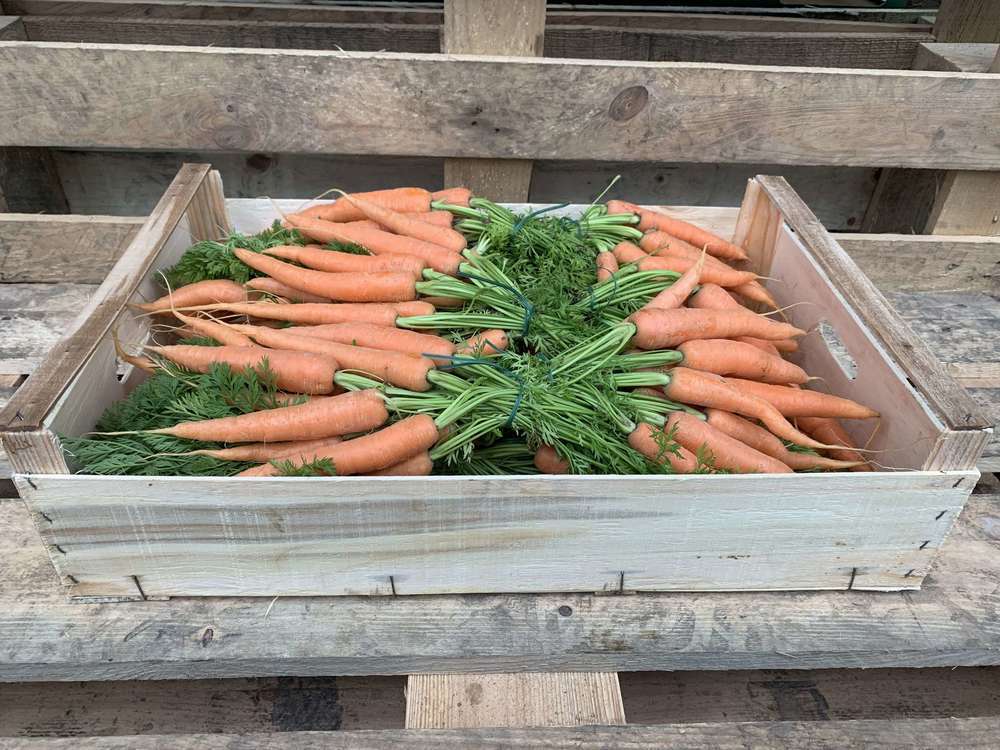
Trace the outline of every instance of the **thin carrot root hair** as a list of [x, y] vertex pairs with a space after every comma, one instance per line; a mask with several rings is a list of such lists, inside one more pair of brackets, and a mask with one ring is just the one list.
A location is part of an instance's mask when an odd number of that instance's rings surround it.
[[295, 212], [296, 213], [300, 212], [311, 206], [308, 205], [324, 198], [330, 194], [338, 190], [335, 188], [329, 188], [313, 198], [308, 199], [301, 204]]
[[278, 205], [274, 199], [269, 196], [262, 196], [270, 202], [272, 206], [283, 221], [287, 219], [287, 215]]
[[787, 321], [787, 319], [784, 312], [798, 306], [809, 305], [818, 306], [818, 303], [810, 301], [800, 301], [798, 302], [792, 303], [783, 307], [765, 312], [759, 314], [763, 316], [767, 316], [777, 314], [779, 315]]

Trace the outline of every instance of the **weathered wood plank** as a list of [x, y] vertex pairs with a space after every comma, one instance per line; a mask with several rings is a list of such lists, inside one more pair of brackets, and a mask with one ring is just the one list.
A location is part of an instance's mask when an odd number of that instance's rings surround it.
[[585, 725], [625, 725], [625, 714], [617, 674], [605, 672], [529, 672], [513, 674], [419, 674], [409, 676], [407, 686], [406, 729], [440, 729], [512, 727], [575, 727]]
[[[51, 155], [47, 149], [34, 149], [12, 148], [0, 145], [0, 213], [9, 211], [63, 213], [68, 210], [66, 200]], [[3, 15], [0, 8], [0, 41], [27, 40], [25, 26], [20, 18]]]
[[[70, 282], [75, 285], [100, 283], [142, 225], [143, 220], [139, 218], [99, 216], [4, 214], [0, 216], [0, 283], [49, 283]], [[0, 307], [5, 309], [10, 299], [5, 295]], [[18, 289], [9, 289], [14, 295], [18, 297]], [[54, 309], [57, 315], [61, 306], [57, 304]], [[39, 356], [46, 350], [35, 349]], [[0, 360], [5, 358], [0, 347]]]
[[737, 672], [625, 672], [620, 675], [622, 693], [629, 724], [639, 724], [778, 721], [898, 720], [1000, 716], [1000, 668], [959, 668], [950, 669], [798, 670], [757, 670]]
[[496, 748], [530, 748], [569, 750], [603, 750], [610, 747], [627, 747], [633, 750], [703, 750], [706, 746], [720, 750], [815, 750], [819, 748], [858, 749], [876, 747], [897, 750], [919, 747], [960, 747], [972, 750], [987, 750], [994, 747], [1000, 721], [992, 717], [957, 719], [767, 722], [754, 723], [672, 724], [645, 726], [510, 729], [395, 730], [334, 732], [297, 732], [281, 734], [199, 734], [132, 736], [120, 737], [26, 738], [0, 739], [3, 750], [147, 750], [166, 748], [181, 750], [220, 750], [237, 747], [253, 750], [280, 745], [291, 750], [336, 750], [340, 748], [375, 750], [395, 750], [402, 746], [416, 750], [484, 750]]
[[92, 298], [96, 287], [91, 284], [5, 284], [0, 287], [0, 317], [4, 333], [0, 340], [0, 375], [20, 376], [32, 373]]
[[985, 363], [949, 363], [948, 368], [950, 373], [964, 386], [968, 388], [1000, 388], [1000, 362], [989, 362]]
[[[509, 0], [503, 3], [496, 3], [489, 0], [445, 0], [441, 51], [448, 54], [487, 55], [500, 55], [520, 57], [540, 57], [544, 53], [546, 5], [545, 0]], [[465, 185], [478, 195], [497, 195], [496, 200], [511, 202], [527, 202], [531, 183], [532, 163], [524, 159], [505, 160], [501, 159], [472, 160], [466, 159], [446, 159], [444, 165], [444, 179], [446, 186]]]
[[669, 62], [694, 62], [786, 66], [812, 66], [828, 68], [910, 69], [922, 42], [932, 42], [934, 37], [913, 34], [845, 33], [832, 34], [774, 31], [688, 31], [649, 29], [633, 26], [618, 29], [599, 26], [557, 26], [546, 31], [545, 40], [546, 55], [550, 57]]
[[874, 595], [862, 592], [604, 596], [582, 595], [345, 598], [340, 600], [268, 599], [186, 599], [115, 606], [67, 603], [26, 511], [19, 503], [0, 503], [0, 522], [5, 530], [5, 566], [0, 581], [0, 642], [5, 644], [0, 681], [201, 678], [283, 675], [405, 674], [421, 672], [572, 671], [951, 666], [1000, 664], [1000, 622], [996, 578], [1000, 576], [996, 529], [1000, 526], [1000, 495], [973, 495], [920, 592]]
[[905, 292], [971, 291], [993, 293], [1000, 289], [1000, 238], [990, 237], [937, 236], [896, 234], [834, 234], [835, 238], [873, 283], [883, 292]]
[[989, 72], [990, 65], [1000, 47], [997, 43], [925, 43], [920, 45], [914, 60], [913, 70], [930, 70], [974, 72]]
[[[148, 0], [144, 2], [130, 2], [123, 0], [84, 0], [77, 2], [58, 0], [6, 0], [7, 12], [22, 15], [86, 15], [111, 18], [184, 18], [210, 20], [238, 20], [388, 24], [420, 24], [441, 25], [443, 18], [441, 7], [358, 7], [296, 3], [196, 2], [189, 0]], [[858, 20], [810, 18], [810, 9], [797, 9], [798, 17], [777, 15], [685, 13], [637, 12], [615, 8], [613, 12], [589, 12], [577, 10], [554, 10], [547, 13], [546, 25], [581, 25], [716, 31], [766, 31], [832, 33], [902, 33], [927, 34], [932, 30], [930, 25], [917, 23], [867, 22]]]
[[[372, 51], [387, 50], [396, 52], [435, 53], [440, 52], [440, 29], [437, 25], [352, 23], [342, 24], [302, 22], [298, 21], [204, 20], [148, 18], [112, 18], [56, 15], [50, 16], [30, 15], [22, 18], [28, 37], [32, 41], [89, 43], [144, 44], [291, 49]], [[907, 44], [910, 35], [903, 35], [899, 43], [902, 52], [894, 53], [887, 50], [885, 54], [902, 54], [912, 48], [911, 58], [918, 44]]]
[[[879, 69], [909, 69], [921, 42], [933, 42], [933, 36], [909, 33], [819, 33], [771, 31], [699, 31], [559, 25], [544, 31], [546, 56], [562, 58], [707, 62]], [[431, 53], [441, 50], [441, 29], [438, 25], [353, 23], [341, 24], [294, 21], [209, 20], [51, 15], [28, 15], [22, 19], [30, 41], [206, 46], [292, 49], [376, 51]], [[514, 25], [481, 18], [475, 30], [502, 29], [507, 39]], [[525, 55], [507, 45], [489, 54]], [[505, 11], [509, 4], [490, 3], [487, 7]], [[513, 19], [526, 19], [525, 13], [515, 13]], [[477, 55], [471, 50], [449, 50]]]
[[[1000, 112], [1000, 77], [981, 74], [759, 68], [702, 64], [493, 59], [384, 54], [133, 47], [0, 42], [0, 63], [15, 74], [0, 81], [0, 135], [8, 144], [98, 148], [232, 149], [387, 154], [486, 158], [626, 160], [673, 159], [681, 160], [989, 169], [1000, 167], [1000, 144], [990, 137], [989, 125]], [[413, 107], [412, 90], [424, 90], [420, 107]], [[239, 83], [252, 77], [259, 84], [249, 89]], [[354, 93], [361, 87], [371, 94], [360, 101]], [[408, 126], [402, 131], [394, 126], [404, 114]], [[51, 94], [41, 99], [30, 92], [43, 88]], [[707, 106], [702, 92], [718, 92]], [[496, 65], [503, 63], [504, 76], [496, 77]]]
[[[697, 591], [866, 588], [895, 590], [916, 588], [975, 481], [967, 472], [866, 475], [781, 475], [777, 480], [747, 475], [670, 478], [644, 477], [473, 478], [437, 477], [384, 483], [349, 477], [306, 483], [278, 479], [235, 482], [169, 477], [157, 478], [155, 496], [147, 496], [148, 480], [142, 477], [38, 476], [14, 482], [32, 510], [53, 520], [41, 528], [44, 541], [62, 550], [56, 561], [60, 571], [94, 592], [123, 578], [138, 578], [147, 596], [386, 595], [561, 591]], [[742, 514], [751, 496], [755, 513]]]
[[[258, 153], [54, 151], [54, 157], [73, 213], [87, 214], [148, 215], [181, 164], [210, 162], [222, 172], [228, 196], [249, 198], [266, 195], [308, 199], [337, 186], [350, 191], [409, 185], [416, 185], [436, 190], [443, 187], [442, 158], [378, 157]], [[535, 161], [529, 198], [535, 203], [590, 203], [618, 173], [623, 176], [622, 195], [632, 201], [650, 205], [739, 206], [746, 180], [757, 174], [782, 174], [831, 230], [848, 230], [859, 226], [875, 183], [875, 169], [768, 165], [649, 163]]]
[[574, 750], [603, 750], [610, 747], [627, 747], [634, 750], [702, 750], [707, 747], [723, 750], [815, 750], [819, 748], [859, 749], [875, 747], [899, 750], [917, 747], [960, 747], [975, 750], [994, 748], [1000, 720], [990, 717], [959, 719], [768, 722], [753, 723], [673, 724], [646, 726], [510, 729], [401, 730], [337, 732], [298, 732], [282, 734], [278, 739], [272, 734], [220, 734], [113, 737], [91, 737], [0, 740], [3, 750], [149, 750], [155, 748], [175, 748], [179, 750], [212, 750], [237, 747], [253, 750], [272, 747], [277, 743], [290, 750], [336, 750], [340, 748], [375, 750], [394, 750], [402, 746], [416, 750], [485, 750], [499, 747]]
[[373, 730], [403, 728], [405, 712], [404, 679], [397, 677], [368, 677], [287, 677], [224, 680], [69, 683], [0, 683], [0, 737], [70, 737], [210, 733], [227, 733]]
[[990, 0], [943, 0], [934, 24], [934, 35], [941, 42], [1000, 42], [1000, 5]]
[[81, 306], [79, 313], [85, 324], [48, 353], [39, 369], [19, 390], [0, 414], [0, 424], [6, 429], [30, 432], [36, 430], [69, 381], [104, 336], [152, 262], [156, 254], [180, 220], [187, 206], [209, 171], [209, 165], [184, 165], [160, 202], [140, 229], [116, 266], [116, 275], [108, 277], [86, 305]]

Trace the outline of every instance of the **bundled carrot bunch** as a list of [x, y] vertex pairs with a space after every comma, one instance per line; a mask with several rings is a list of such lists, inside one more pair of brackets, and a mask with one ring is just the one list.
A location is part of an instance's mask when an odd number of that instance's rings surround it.
[[138, 310], [171, 319], [179, 341], [120, 356], [151, 376], [103, 417], [95, 435], [64, 441], [81, 470], [93, 473], [266, 475], [606, 473], [779, 472], [868, 468], [836, 419], [879, 415], [854, 402], [804, 388], [809, 374], [782, 357], [805, 332], [752, 311], [741, 302], [776, 305], [755, 274], [730, 265], [747, 259], [743, 249], [687, 223], [619, 201], [593, 205], [573, 219], [549, 209], [522, 215], [459, 188], [432, 193], [414, 187], [351, 195], [289, 215], [259, 235], [196, 245], [164, 277], [180, 287]]

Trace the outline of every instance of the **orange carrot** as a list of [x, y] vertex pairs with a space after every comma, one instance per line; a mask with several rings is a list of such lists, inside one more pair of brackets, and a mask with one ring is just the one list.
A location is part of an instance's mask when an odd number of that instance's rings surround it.
[[319, 296], [290, 287], [274, 279], [265, 276], [251, 279], [244, 285], [247, 289], [281, 297], [291, 302], [306, 302], [315, 303], [332, 302], [329, 298]]
[[370, 472], [369, 476], [425, 476], [430, 475], [433, 469], [433, 462], [426, 450], [398, 463], [381, 470]]
[[152, 302], [140, 304], [130, 304], [131, 307], [147, 312], [170, 312], [171, 309], [211, 303], [232, 302], [244, 302], [247, 298], [246, 291], [240, 285], [233, 281], [221, 279], [203, 281], [183, 286]]
[[433, 269], [446, 274], [455, 275], [463, 259], [460, 254], [441, 246], [410, 237], [405, 237], [379, 230], [358, 228], [293, 214], [286, 217], [287, 224], [298, 229], [308, 237], [321, 242], [348, 242], [357, 244], [377, 255], [388, 253], [397, 255], [401, 254], [414, 256], [423, 260]]
[[737, 337], [733, 340], [750, 345], [761, 351], [771, 355], [780, 357], [781, 353], [775, 346], [773, 342], [763, 340], [751, 337]]
[[673, 412], [667, 420], [667, 430], [674, 430], [675, 439], [687, 449], [697, 454], [699, 450], [707, 449], [711, 455], [712, 463], [716, 469], [725, 469], [742, 473], [791, 473], [792, 469], [781, 461], [761, 452], [717, 429], [713, 426], [685, 412]]
[[391, 351], [401, 352], [417, 356], [446, 357], [454, 354], [456, 348], [455, 344], [441, 337], [409, 330], [364, 323], [343, 323], [314, 326], [288, 327], [284, 332], [296, 335], [303, 335], [340, 343]]
[[[424, 189], [403, 187], [391, 189], [357, 193], [352, 195], [399, 211], [414, 212], [425, 212], [430, 210], [431, 194]], [[366, 215], [353, 204], [341, 198], [332, 203], [316, 205], [299, 212], [303, 216], [337, 222], [346, 222], [366, 219]]]
[[270, 320], [290, 322], [302, 325], [313, 325], [349, 322], [366, 322], [387, 326], [395, 326], [397, 318], [433, 314], [436, 308], [422, 301], [398, 303], [351, 303], [331, 304], [317, 303], [283, 304], [268, 302], [242, 303], [231, 303], [195, 306], [187, 309], [191, 310], [224, 311]]
[[415, 279], [412, 275], [403, 273], [330, 273], [297, 267], [268, 256], [237, 248], [232, 252], [245, 264], [289, 286], [309, 293], [343, 302], [402, 302], [416, 299]]
[[210, 319], [184, 315], [174, 310], [175, 317], [183, 322], [193, 335], [208, 337], [223, 345], [241, 347], [254, 347], [255, 345], [249, 338], [231, 330], [227, 326]]
[[[755, 278], [754, 274], [747, 271], [728, 270], [718, 267], [705, 264], [701, 273], [701, 279], [708, 283], [713, 283], [725, 287], [733, 287], [747, 284]], [[668, 270], [677, 272], [682, 274], [694, 266], [699, 261], [673, 256], [662, 256], [652, 257], [648, 256], [639, 260], [637, 264], [640, 270]]]
[[268, 351], [256, 346], [219, 346], [173, 345], [169, 346], [146, 346], [147, 349], [193, 371], [203, 373], [208, 371], [213, 364], [223, 363], [239, 369], [250, 367], [260, 368], [266, 358], [270, 370], [276, 375], [278, 387], [286, 391], [310, 394], [330, 394], [333, 389], [333, 378], [338, 368], [336, 360], [330, 356], [303, 355], [299, 352], [274, 350]]
[[[300, 465], [320, 459], [329, 459], [334, 465], [337, 476], [369, 473], [390, 467], [429, 449], [438, 440], [438, 431], [432, 419], [426, 415], [414, 415], [368, 435], [344, 441], [325, 450], [308, 451], [290, 459], [293, 465]], [[270, 463], [241, 472], [238, 476], [272, 476], [278, 474], [278, 470]]]
[[336, 359], [343, 369], [359, 370], [372, 375], [393, 385], [417, 391], [427, 391], [430, 387], [426, 374], [436, 366], [431, 359], [398, 352], [340, 343], [290, 332], [286, 329], [279, 330], [250, 326], [234, 326], [239, 330], [248, 335], [259, 344], [270, 347], [327, 356]]
[[787, 449], [782, 441], [763, 428], [737, 415], [717, 409], [707, 409], [708, 424], [762, 453], [777, 459], [794, 470], [833, 470], [848, 469], [855, 466], [856, 462], [842, 461], [811, 454], [791, 451]]
[[647, 254], [640, 248], [634, 244], [628, 241], [623, 241], [617, 244], [612, 252], [617, 261], [621, 264], [635, 263], [646, 258]]
[[473, 335], [461, 347], [456, 350], [455, 354], [462, 356], [489, 356], [499, 354], [506, 350], [509, 345], [509, 336], [505, 331], [497, 329], [488, 329]]
[[278, 246], [265, 250], [266, 254], [296, 263], [315, 270], [338, 273], [347, 272], [398, 272], [409, 273], [419, 280], [426, 265], [422, 260], [413, 256], [385, 254], [377, 256], [356, 254], [330, 250], [314, 245], [306, 246]]
[[[639, 229], [644, 231], [650, 229], [656, 229], [670, 234], [701, 249], [714, 256], [734, 260], [747, 260], [748, 256], [742, 248], [690, 223], [670, 217], [662, 213], [624, 202], [612, 201], [608, 205], [609, 212], [621, 213], [623, 208], [636, 214], [640, 217]], [[612, 203], [616, 209], [612, 212]]]
[[341, 438], [337, 437], [327, 437], [313, 440], [293, 441], [288, 441], [276, 443], [260, 442], [220, 449], [205, 449], [190, 451], [181, 455], [201, 455], [213, 457], [220, 460], [262, 463], [295, 455], [317, 447], [324, 447], [340, 442]]
[[701, 257], [671, 285], [652, 298], [644, 307], [648, 309], [674, 309], [682, 307], [684, 302], [698, 284], [703, 271], [706, 257], [704, 252]]
[[672, 400], [693, 405], [720, 409], [760, 420], [773, 433], [779, 437], [811, 448], [820, 449], [828, 447], [800, 432], [769, 402], [736, 389], [718, 376], [682, 367], [677, 367], [670, 371], [670, 383], [663, 388], [665, 394]]
[[433, 192], [431, 195], [433, 201], [446, 204], [468, 207], [472, 194], [470, 189], [463, 187], [453, 187]]
[[615, 255], [611, 252], [600, 252], [596, 258], [597, 272], [596, 276], [598, 284], [605, 281], [613, 276], [619, 269], [619, 265]]
[[459, 253], [466, 248], [467, 242], [465, 236], [450, 227], [442, 227], [416, 218], [411, 214], [404, 214], [363, 199], [357, 196], [344, 196], [370, 219], [386, 229], [396, 234], [424, 241]]
[[148, 431], [155, 434], [164, 434], [192, 440], [229, 443], [298, 441], [337, 436], [371, 430], [385, 422], [388, 416], [382, 397], [374, 390], [363, 390], [326, 398], [314, 399], [304, 404], [282, 407], [235, 416], [192, 422], [182, 422], [174, 426]]
[[534, 465], [542, 474], [566, 474], [570, 472], [570, 467], [569, 463], [558, 455], [554, 448], [548, 445], [543, 444], [537, 450], [534, 456]]
[[780, 385], [767, 384], [739, 378], [727, 377], [726, 382], [738, 390], [770, 402], [784, 417], [831, 417], [853, 419], [877, 418], [879, 413], [865, 406], [848, 399], [819, 392]]
[[684, 355], [683, 364], [687, 367], [726, 376], [739, 377], [766, 383], [781, 384], [795, 383], [800, 384], [808, 382], [808, 374], [795, 364], [784, 360], [779, 356], [767, 353], [747, 343], [725, 339], [703, 339], [687, 341], [676, 347]]
[[801, 417], [796, 419], [797, 424], [802, 431], [817, 439], [832, 445], [846, 446], [845, 448], [828, 450], [829, 454], [834, 458], [839, 460], [858, 463], [851, 470], [856, 471], [873, 471], [873, 468], [859, 452], [850, 449], [855, 447], [850, 437], [837, 419], [825, 417]]
[[[698, 259], [702, 253], [701, 250], [668, 234], [657, 231], [650, 231], [640, 241], [640, 247], [652, 256], [669, 256], [686, 258], [693, 261]], [[777, 303], [767, 290], [757, 280], [751, 280], [746, 283], [736, 286], [733, 290], [752, 301], [760, 302], [776, 309]], [[716, 258], [709, 256], [705, 262], [708, 267], [717, 268], [728, 273], [734, 270], [731, 266]]]
[[770, 320], [744, 310], [706, 310], [686, 308], [669, 310], [640, 310], [629, 317], [638, 330], [632, 343], [642, 349], [653, 349], [670, 348], [692, 339], [706, 339], [729, 338], [746, 335], [769, 340], [780, 339], [802, 335], [806, 333], [788, 324]]
[[663, 465], [669, 464], [676, 473], [692, 473], [698, 468], [698, 462], [696, 456], [684, 447], [675, 443], [673, 447], [676, 451], [667, 450], [663, 430], [641, 421], [628, 437], [630, 446], [651, 461]]
[[409, 214], [414, 218], [437, 226], [451, 228], [454, 217], [449, 211], [443, 210], [433, 210], [426, 212], [421, 212]]
[[710, 283], [704, 283], [687, 301], [687, 307], [699, 309], [707, 309], [730, 310], [735, 309], [747, 311], [746, 307], [736, 300], [727, 290], [716, 284]]
[[754, 281], [749, 283], [736, 286], [730, 290], [751, 301], [761, 303], [773, 309], [779, 309], [778, 303], [766, 288], [759, 281]]

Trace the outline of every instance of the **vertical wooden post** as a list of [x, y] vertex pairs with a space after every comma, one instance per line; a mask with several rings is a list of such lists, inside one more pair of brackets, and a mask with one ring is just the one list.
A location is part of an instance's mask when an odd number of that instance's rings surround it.
[[[521, 56], [542, 56], [543, 50], [546, 0], [445, 0], [445, 6], [442, 51], [446, 53]], [[524, 202], [528, 199], [532, 168], [531, 160], [509, 159], [445, 159], [444, 178], [446, 186], [466, 185], [476, 194], [503, 201]]]
[[425, 674], [409, 676], [407, 690], [406, 729], [427, 729], [610, 725], [625, 725], [625, 717], [617, 673], [563, 673], [471, 674]]
[[[950, 171], [943, 173], [924, 231], [929, 234], [945, 234], [1000, 235], [1000, 172]], [[943, 0], [933, 31], [938, 42], [987, 43], [1000, 43], [1000, 3], [995, 0]], [[1000, 55], [988, 69], [991, 73], [1000, 71]]]
[[[40, 213], [68, 213], [68, 204], [51, 153], [48, 149], [7, 147], [0, 145], [0, 212]], [[21, 18], [0, 15], [0, 41], [27, 41], [27, 36]]]
[[963, 42], [1000, 43], [1000, 3], [995, 0], [942, 0], [934, 25], [934, 35], [937, 42]]

